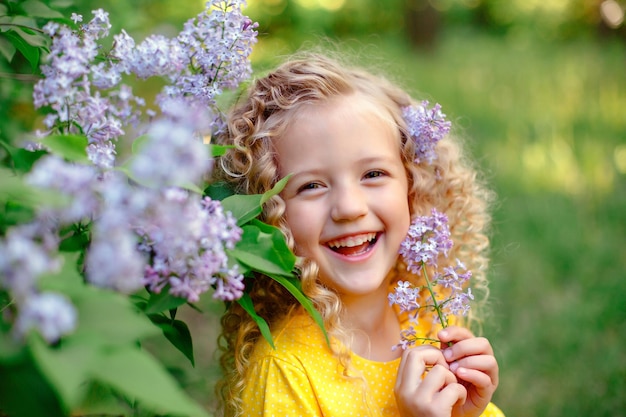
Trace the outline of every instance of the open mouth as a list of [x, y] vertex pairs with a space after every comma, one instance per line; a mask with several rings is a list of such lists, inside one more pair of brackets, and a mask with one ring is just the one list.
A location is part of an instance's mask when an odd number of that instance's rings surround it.
[[378, 234], [373, 232], [330, 241], [327, 244], [330, 249], [335, 252], [345, 256], [353, 256], [367, 252], [376, 242], [378, 238]]

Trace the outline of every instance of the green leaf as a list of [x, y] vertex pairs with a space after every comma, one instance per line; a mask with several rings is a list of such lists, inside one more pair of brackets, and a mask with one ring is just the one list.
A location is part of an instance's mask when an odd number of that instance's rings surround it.
[[241, 226], [246, 223], [255, 218], [262, 213], [261, 202], [262, 195], [248, 195], [236, 194], [222, 200], [222, 205], [225, 211], [230, 211], [238, 221], [238, 225]]
[[330, 345], [330, 341], [324, 326], [322, 317], [313, 305], [310, 299], [302, 292], [300, 282], [295, 277], [291, 278], [287, 278], [279, 275], [272, 275], [268, 274], [268, 276], [276, 281], [289, 291], [293, 295], [319, 326], [323, 333], [328, 344]]
[[60, 401], [66, 409], [72, 409], [81, 402], [84, 394], [82, 388], [90, 378], [90, 370], [95, 360], [100, 353], [98, 348], [94, 348], [92, 344], [65, 342], [58, 348], [52, 348], [46, 344], [38, 334], [31, 334], [28, 340], [33, 357], [38, 367], [58, 393]]
[[12, 30], [5, 32], [4, 35], [12, 44], [26, 59], [30, 63], [32, 71], [35, 72], [39, 66], [40, 52], [39, 48], [31, 45], [30, 43], [25, 40], [23, 36], [24, 32], [13, 29]]
[[268, 325], [266, 321], [256, 313], [253, 303], [248, 293], [244, 293], [244, 294], [237, 302], [251, 317], [256, 323], [261, 333], [273, 349], [275, 349], [272, 336]]
[[150, 320], [162, 330], [164, 335], [172, 344], [178, 350], [188, 359], [193, 366], [195, 366], [192, 337], [186, 323], [180, 320], [174, 320], [162, 315], [149, 315]]
[[231, 145], [222, 145], [208, 144], [209, 149], [210, 153], [213, 157], [218, 157], [224, 155], [228, 149], [231, 149], [235, 147]]
[[45, 4], [39, 1], [35, 0], [27, 0], [22, 2], [21, 6], [28, 16], [38, 17], [51, 19], [58, 18], [63, 18], [64, 16], [59, 12], [50, 8]]
[[17, 50], [13, 44], [6, 39], [4, 37], [0, 36], [0, 52], [8, 62], [11, 62]]
[[47, 154], [47, 152], [42, 150], [36, 151], [31, 151], [21, 148], [14, 147], [10, 144], [0, 140], [0, 146], [3, 147], [10, 156], [13, 162], [13, 167], [18, 171], [22, 172], [26, 172], [30, 171], [33, 165], [38, 159]]
[[76, 332], [72, 337], [81, 338], [92, 340], [99, 344], [101, 339], [110, 345], [121, 345], [140, 340], [146, 337], [155, 335], [157, 330], [144, 315], [140, 313], [129, 299], [119, 294], [85, 285], [90, 288], [79, 297], [74, 297], [73, 301], [79, 312], [79, 326]]
[[67, 203], [67, 198], [57, 192], [33, 187], [26, 184], [23, 179], [7, 169], [0, 167], [0, 204], [5, 203], [17, 204], [25, 207], [36, 208], [42, 205], [43, 201], [47, 206], [56, 207], [60, 207]]
[[165, 370], [161, 364], [146, 352], [137, 348], [127, 347], [127, 348], [111, 350], [100, 364], [93, 369], [94, 376], [97, 380], [105, 383], [121, 394], [137, 401], [142, 408], [144, 407], [161, 414], [167, 413], [176, 415], [208, 417], [207, 413], [180, 388], [173, 378]]
[[296, 257], [288, 246], [282, 231], [276, 227], [267, 224], [255, 219], [250, 222], [250, 226], [257, 227], [264, 236], [269, 236], [271, 240], [271, 251], [267, 254], [269, 260], [278, 265], [285, 271], [291, 272], [295, 266], [296, 261]]
[[22, 26], [23, 27], [15, 27], [11, 29], [17, 34], [29, 45], [32, 47], [36, 47], [39, 53], [41, 49], [47, 50], [47, 46], [50, 40], [48, 36], [41, 33], [40, 31]]
[[186, 303], [188, 301], [184, 298], [175, 296], [169, 293], [169, 286], [167, 286], [162, 289], [160, 293], [150, 293], [150, 298], [149, 298], [144, 312], [148, 315], [158, 313], [168, 310], [174, 309]]
[[35, 212], [32, 207], [28, 207], [14, 201], [6, 201], [4, 205], [1, 204], [3, 198], [0, 198], [0, 234], [2, 234], [6, 228], [20, 224], [30, 223], [35, 218]]
[[46, 380], [35, 366], [29, 355], [25, 355], [20, 362], [7, 364], [0, 363], [0, 408], [2, 412], [12, 417], [30, 417], [35, 416], [58, 417], [67, 417], [67, 412], [63, 410], [56, 394]]
[[[0, 328], [0, 364], [13, 364], [18, 363], [24, 359], [23, 357], [26, 351], [21, 341], [17, 340], [14, 335], [9, 332], [10, 328], [9, 329], [10, 324], [1, 322], [2, 328]], [[6, 293], [0, 292], [1, 297], [0, 300], [0, 310], [5, 311], [3, 310], [14, 302], [5, 298]]]
[[141, 149], [149, 139], [149, 136], [146, 134], [139, 136], [132, 141], [131, 148], [132, 154], [136, 154], [140, 152]]
[[290, 276], [295, 265], [296, 257], [289, 249], [280, 230], [256, 220], [255, 222], [242, 227], [243, 232], [242, 237], [234, 249], [228, 251], [229, 255], [233, 257], [239, 262], [252, 269], [263, 273]]
[[91, 239], [90, 230], [91, 223], [86, 224], [88, 225], [76, 224], [69, 227], [61, 229], [60, 235], [65, 237], [59, 242], [59, 250], [62, 251], [69, 252], [82, 250], [88, 247]]
[[228, 197], [234, 195], [234, 190], [225, 182], [216, 182], [208, 185], [204, 190], [204, 194], [208, 196], [214, 200], [223, 200]]
[[261, 205], [268, 201], [273, 196], [277, 195], [283, 190], [291, 176], [291, 174], [282, 179], [276, 183], [272, 189], [266, 192], [262, 195], [261, 201]]
[[76, 266], [81, 252], [66, 252], [62, 254], [64, 258], [62, 269], [57, 274], [43, 275], [39, 281], [40, 290], [61, 292], [69, 297], [78, 311], [79, 322], [78, 327], [74, 333], [66, 338], [70, 341], [77, 340], [95, 346], [118, 346], [136, 342], [146, 337], [156, 335], [158, 331], [141, 311], [137, 309], [129, 297], [109, 290], [101, 289], [85, 283]]
[[112, 416], [119, 416], [132, 415], [132, 411], [128, 405], [122, 402], [111, 388], [95, 381], [88, 383], [84, 389], [84, 395], [80, 404], [73, 408], [72, 415], [77, 416], [99, 415]]
[[248, 195], [236, 194], [222, 200], [222, 205], [225, 211], [230, 211], [238, 220], [238, 225], [240, 226], [257, 217], [262, 211], [262, 205], [275, 195], [279, 194], [282, 190], [290, 177], [289, 176], [282, 179], [270, 190], [262, 194], [256, 194]]
[[88, 145], [88, 141], [86, 137], [81, 135], [54, 135], [45, 137], [40, 142], [52, 152], [70, 161], [91, 164], [87, 156], [86, 149]]

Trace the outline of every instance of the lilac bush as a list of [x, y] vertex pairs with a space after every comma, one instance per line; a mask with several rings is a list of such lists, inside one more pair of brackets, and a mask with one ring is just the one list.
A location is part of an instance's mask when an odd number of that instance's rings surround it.
[[[259, 246], [265, 265], [275, 263], [284, 276], [290, 276], [296, 261], [283, 253], [267, 260], [268, 247], [278, 244], [271, 228], [247, 224], [264, 199], [257, 196], [236, 200], [247, 217], [239, 219], [208, 193], [213, 152], [220, 149], [204, 142], [225, 126], [217, 98], [226, 91], [235, 89], [252, 74], [249, 57], [257, 35], [257, 24], [242, 14], [243, 0], [210, 0], [200, 14], [186, 22], [178, 36], [169, 38], [155, 33], [138, 43], [124, 30], [114, 35], [110, 51], [103, 47], [112, 30], [107, 11], [95, 10], [91, 19], [72, 14], [73, 28], [56, 19], [47, 23], [40, 32], [51, 38], [50, 48], [33, 91], [33, 106], [45, 113], [42, 127], [24, 150], [2, 144], [14, 160], [13, 171], [2, 169], [1, 191], [11, 191], [1, 202], [18, 210], [21, 216], [1, 222], [0, 239], [0, 373], [12, 368], [14, 359], [7, 352], [32, 349], [35, 353], [20, 356], [36, 362], [22, 369], [43, 369], [37, 376], [52, 384], [67, 415], [86, 410], [84, 384], [94, 379], [127, 396], [133, 409], [138, 403], [158, 414], [207, 415], [191, 403], [140, 347], [141, 338], [153, 334], [154, 326], [193, 363], [191, 337], [185, 324], [175, 317], [178, 305], [196, 303], [208, 291], [215, 299], [227, 302], [238, 301], [245, 291], [244, 275], [257, 269], [252, 251]], [[152, 104], [134, 94], [131, 84], [152, 77], [162, 78], [164, 86]], [[118, 369], [144, 382], [124, 384], [125, 376], [108, 373], [116, 359], [125, 363]], [[244, 226], [251, 231], [255, 244], [238, 251], [237, 246], [245, 239]], [[18, 394], [0, 393], [0, 416], [4, 411], [4, 402]], [[161, 395], [151, 395], [143, 386], [158, 385]], [[74, 357], [71, 373], [63, 361]], [[128, 415], [117, 408], [111, 414]], [[20, 393], [21, 383], [13, 386]], [[20, 416], [20, 405], [13, 409]]]
[[[37, 208], [37, 221], [58, 228], [76, 222], [91, 222], [92, 239], [85, 261], [86, 280], [97, 286], [131, 294], [144, 286], [158, 293], [167, 285], [172, 294], [194, 302], [210, 288], [218, 288], [214, 295], [225, 300], [234, 300], [242, 294], [242, 277], [235, 266], [229, 266], [225, 248], [232, 248], [242, 235], [231, 213], [224, 213], [219, 202], [178, 187], [199, 184], [211, 168], [210, 154], [201, 137], [210, 133], [218, 113], [215, 98], [226, 88], [234, 88], [251, 74], [249, 55], [256, 36], [256, 25], [240, 13], [241, 2], [212, 0], [201, 14], [187, 22], [180, 35], [172, 40], [155, 34], [137, 45], [126, 32], [116, 36], [112, 51], [96, 64], [103, 51], [97, 42], [108, 36], [111, 26], [107, 13], [100, 9], [93, 12], [93, 18], [76, 31], [55, 22], [48, 23], [43, 30], [53, 38], [48, 63], [42, 66], [44, 77], [34, 87], [34, 105], [52, 110], [45, 119], [47, 131], [38, 133], [45, 149], [45, 137], [56, 133], [85, 135], [88, 141], [87, 152], [91, 164], [71, 162], [55, 155], [43, 156], [26, 176], [26, 182], [32, 186], [55, 190], [70, 200], [68, 205], [53, 207], [42, 204]], [[120, 83], [124, 74], [134, 74], [141, 78], [164, 75], [170, 83], [157, 100], [162, 115], [141, 128], [143, 99], [134, 96], [130, 87]], [[130, 183], [116, 166], [117, 142], [131, 129], [144, 130], [146, 138], [127, 164]], [[4, 260], [5, 278], [18, 274], [14, 269], [24, 267], [22, 262]], [[5, 279], [3, 285], [12, 290], [34, 280]], [[8, 247], [20, 246], [10, 232], [2, 244]], [[73, 21], [82, 22], [82, 16], [73, 16]], [[27, 327], [18, 325], [17, 332]]]

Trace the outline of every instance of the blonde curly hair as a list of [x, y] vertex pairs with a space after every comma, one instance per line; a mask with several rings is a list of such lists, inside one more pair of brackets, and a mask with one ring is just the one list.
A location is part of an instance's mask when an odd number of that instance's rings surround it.
[[[451, 136], [441, 141], [436, 146], [437, 159], [433, 162], [414, 163], [415, 145], [410, 138], [402, 114], [402, 108], [417, 103], [406, 92], [387, 79], [365, 70], [347, 65], [325, 54], [309, 53], [294, 57], [252, 84], [246, 96], [229, 112], [227, 132], [216, 139], [220, 143], [235, 146], [220, 159], [221, 169], [216, 169], [220, 179], [230, 182], [237, 193], [256, 194], [270, 190], [280, 178], [276, 153], [272, 142], [283, 134], [302, 106], [323, 103], [336, 97], [358, 94], [369, 99], [391, 118], [400, 135], [402, 158], [408, 178], [411, 216], [428, 215], [433, 207], [447, 215], [454, 245], [447, 259], [452, 264], [457, 257], [473, 272], [471, 288], [478, 296], [477, 306], [484, 304], [488, 294], [486, 277], [488, 240], [487, 229], [490, 219], [488, 210], [492, 195], [479, 178], [477, 171], [464, 155], [460, 142]], [[240, 395], [245, 384], [244, 377], [254, 345], [263, 338], [257, 325], [237, 303], [232, 303], [223, 316], [219, 347], [221, 352], [220, 363], [224, 374], [216, 389], [224, 415], [239, 415], [241, 411]], [[337, 293], [317, 282], [318, 268], [311, 260], [301, 259], [297, 265], [303, 290], [321, 314], [330, 339], [346, 340], [348, 333], [342, 325], [342, 303]], [[273, 328], [299, 307], [299, 303], [280, 285], [266, 276], [257, 275], [249, 289], [256, 311]], [[279, 195], [266, 202], [261, 220], [282, 229], [291, 249], [295, 248], [293, 238], [283, 216], [285, 205]], [[399, 257], [396, 267], [389, 274], [390, 283], [400, 280], [408, 280], [420, 286], [420, 278], [409, 273]], [[342, 344], [333, 344], [335, 353], [346, 369], [350, 366], [349, 353], [341, 349]], [[465, 324], [476, 321], [476, 309]]]

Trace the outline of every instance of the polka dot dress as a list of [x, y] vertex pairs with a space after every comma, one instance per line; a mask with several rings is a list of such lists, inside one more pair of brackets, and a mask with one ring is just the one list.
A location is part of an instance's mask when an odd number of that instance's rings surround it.
[[[284, 417], [291, 416], [327, 416], [338, 417], [377, 416], [383, 417], [399, 416], [393, 391], [398, 366], [401, 359], [385, 362], [375, 362], [360, 357], [353, 354], [350, 375], [344, 375], [344, 369], [328, 347], [321, 331], [317, 325], [305, 312], [292, 317], [274, 337], [275, 350], [264, 339], [258, 343], [251, 358], [247, 378], [247, 383], [243, 393], [244, 416]], [[503, 417], [502, 413], [495, 405], [490, 404], [481, 417]]]

